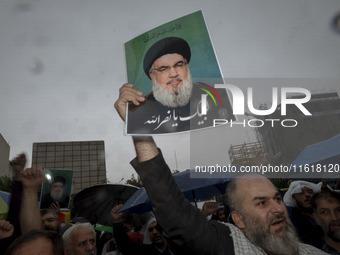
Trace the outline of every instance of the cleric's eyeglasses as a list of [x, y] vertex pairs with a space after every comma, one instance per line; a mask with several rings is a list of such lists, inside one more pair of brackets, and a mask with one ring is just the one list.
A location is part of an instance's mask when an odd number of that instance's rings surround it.
[[153, 68], [153, 66], [150, 70], [150, 72], [153, 72], [154, 70], [160, 72], [162, 74], [168, 74], [171, 70], [171, 68], [173, 68], [177, 71], [181, 71], [187, 64], [186, 60], [182, 61], [179, 61], [175, 64], [172, 66], [162, 66], [158, 68]]

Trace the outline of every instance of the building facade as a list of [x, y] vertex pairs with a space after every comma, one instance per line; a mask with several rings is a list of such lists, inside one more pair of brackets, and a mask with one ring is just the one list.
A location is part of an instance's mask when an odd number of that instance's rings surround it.
[[33, 144], [32, 157], [32, 165], [38, 165], [43, 168], [62, 169], [71, 169], [74, 171], [73, 178], [73, 185], [72, 194], [76, 193], [88, 187], [98, 184], [106, 183], [106, 175], [105, 150], [104, 141], [81, 141], [79, 142], [57, 142], [35, 143]]
[[231, 145], [229, 151], [229, 158], [232, 165], [254, 165], [259, 157], [263, 155], [262, 154], [265, 150], [263, 145], [259, 142], [252, 142], [248, 143], [245, 143], [237, 145]]
[[267, 119], [274, 119], [278, 120], [287, 119], [294, 119], [297, 124], [295, 127], [284, 127], [276, 122], [274, 128], [270, 122], [264, 122], [265, 124], [257, 129], [259, 141], [264, 144], [266, 153], [268, 153], [275, 164], [291, 164], [302, 151], [306, 147], [330, 138], [340, 133], [340, 99], [338, 93], [335, 92], [312, 94], [311, 98], [307, 103], [303, 104], [312, 115], [305, 116], [295, 105], [287, 105], [287, 116], [281, 116], [279, 109], [269, 116], [266, 116]]
[[10, 147], [9, 145], [2, 135], [0, 133], [0, 176], [7, 176], [11, 177], [12, 173], [11, 174], [9, 163], [10, 151]]

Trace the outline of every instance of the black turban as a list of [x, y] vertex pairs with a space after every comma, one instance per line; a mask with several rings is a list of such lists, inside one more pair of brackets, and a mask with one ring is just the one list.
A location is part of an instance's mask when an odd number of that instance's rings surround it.
[[64, 177], [60, 176], [55, 176], [53, 182], [54, 183], [58, 182], [63, 183], [64, 186], [66, 183], [66, 181]]
[[162, 39], [153, 44], [148, 50], [144, 57], [143, 65], [144, 71], [149, 78], [149, 72], [155, 60], [156, 60], [162, 56], [167, 54], [171, 54], [176, 53], [182, 55], [186, 60], [188, 64], [190, 61], [191, 55], [191, 51], [188, 43], [183, 39], [176, 37], [168, 37], [163, 39]]

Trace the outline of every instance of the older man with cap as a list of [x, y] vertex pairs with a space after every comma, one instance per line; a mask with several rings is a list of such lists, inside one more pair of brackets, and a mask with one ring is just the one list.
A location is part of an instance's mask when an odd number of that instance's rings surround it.
[[283, 199], [285, 204], [286, 204], [289, 215], [299, 237], [301, 241], [312, 245], [320, 248], [322, 235], [322, 231], [321, 230], [316, 223], [313, 217], [312, 198], [314, 194], [320, 192], [321, 185], [317, 184], [306, 181], [293, 181], [290, 185], [288, 190], [285, 194]]
[[[207, 114], [202, 116], [201, 107], [201, 96], [205, 92], [192, 83], [191, 74], [188, 65], [191, 59], [191, 50], [189, 44], [184, 39], [176, 37], [166, 37], [153, 44], [147, 51], [143, 60], [143, 69], [148, 78], [152, 81], [153, 89], [149, 94], [143, 97], [141, 92], [133, 88], [133, 84], [124, 84], [119, 92], [126, 94], [129, 101], [134, 100], [133, 104], [130, 104], [129, 111], [128, 128], [132, 128], [131, 133], [142, 134], [155, 133], [153, 134], [186, 131], [213, 125], [213, 119], [221, 119], [221, 114], [227, 111], [209, 111], [209, 104], [211, 107], [215, 104], [211, 98], [207, 98]], [[135, 100], [135, 95], [139, 95], [139, 99]], [[207, 86], [199, 84], [202, 88]], [[135, 107], [142, 105], [144, 107]]]
[[64, 193], [65, 186], [66, 182], [65, 178], [61, 176], [55, 176], [51, 185], [50, 186], [50, 193], [44, 195], [42, 199], [40, 208], [50, 208], [52, 204], [57, 203], [58, 203], [60, 208], [67, 208], [69, 204], [69, 196]]

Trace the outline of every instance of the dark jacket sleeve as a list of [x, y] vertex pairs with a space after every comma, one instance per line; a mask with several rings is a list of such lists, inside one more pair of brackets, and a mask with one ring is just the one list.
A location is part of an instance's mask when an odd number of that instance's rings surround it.
[[15, 239], [21, 235], [20, 224], [20, 214], [21, 210], [22, 194], [23, 190], [22, 185], [22, 183], [18, 181], [13, 181], [11, 189], [11, 197], [10, 202], [7, 219], [6, 220], [10, 222], [14, 227], [14, 232], [12, 236], [8, 238], [2, 239], [0, 241], [0, 255], [5, 253], [6, 250], [9, 246]]
[[234, 254], [234, 250], [232, 238], [230, 235], [230, 229], [226, 226], [218, 222], [212, 221], [207, 221], [205, 217], [201, 214], [200, 210], [190, 204], [185, 198], [175, 182], [169, 168], [165, 162], [160, 149], [159, 154], [153, 159], [143, 162], [138, 162], [137, 157], [130, 162], [140, 176], [145, 188], [152, 203], [154, 212], [158, 222], [163, 229], [169, 236], [171, 241], [185, 250], [189, 254]]
[[11, 196], [9, 209], [7, 219], [10, 223], [14, 225], [15, 229], [16, 232], [16, 230], [18, 231], [18, 235], [21, 235], [20, 228], [20, 217], [22, 198], [22, 194], [23, 190], [22, 183], [18, 181], [13, 181], [12, 187], [11, 190]]

